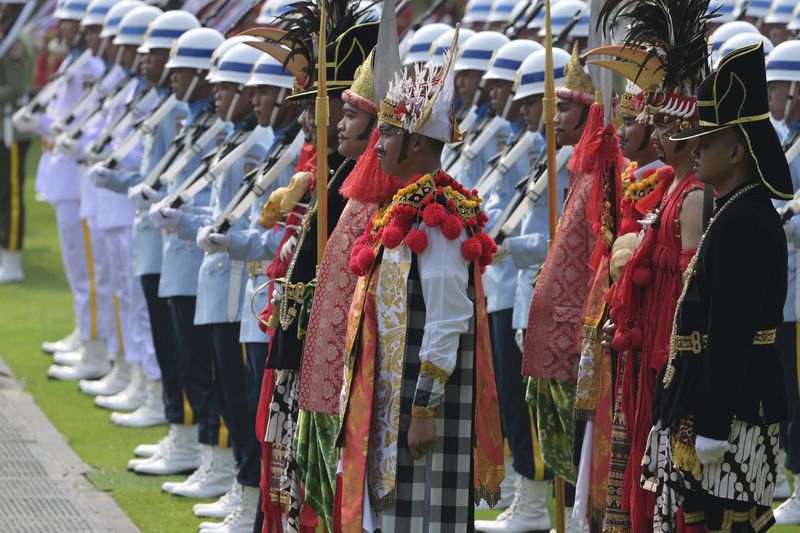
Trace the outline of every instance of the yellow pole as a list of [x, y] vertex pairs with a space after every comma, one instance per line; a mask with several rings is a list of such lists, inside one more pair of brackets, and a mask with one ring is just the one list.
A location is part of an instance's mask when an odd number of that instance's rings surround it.
[[[548, 182], [548, 206], [549, 238], [550, 242], [554, 241], [558, 222], [558, 211], [557, 178], [555, 165], [556, 157], [556, 144], [554, 120], [556, 111], [554, 67], [553, 56], [553, 41], [551, 21], [551, 9], [550, 0], [545, 0], [545, 29], [546, 33], [545, 50], [545, 82], [543, 102], [543, 109], [546, 139]], [[564, 482], [563, 478], [555, 476], [556, 506], [556, 533], [565, 533], [565, 503]]]
[[326, 51], [326, 14], [325, 10], [327, 0], [321, 0], [320, 5], [320, 21], [318, 63], [318, 92], [316, 101], [317, 151], [317, 182], [316, 186], [317, 200], [316, 218], [317, 222], [317, 266], [321, 263], [328, 236], [327, 217], [327, 201], [328, 187], [327, 176], [328, 172], [327, 163], [327, 131], [329, 119], [329, 112], [326, 79], [326, 68], [327, 64]]

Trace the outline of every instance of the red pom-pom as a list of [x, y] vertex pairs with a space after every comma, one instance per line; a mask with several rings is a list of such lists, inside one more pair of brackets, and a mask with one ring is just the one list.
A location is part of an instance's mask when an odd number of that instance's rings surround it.
[[482, 254], [480, 258], [480, 264], [485, 267], [486, 266], [490, 265], [493, 263], [494, 255], [492, 254]]
[[441, 204], [433, 203], [424, 208], [422, 215], [423, 221], [427, 227], [435, 227], [441, 225], [447, 217], [447, 213], [445, 209]]
[[497, 251], [498, 247], [494, 240], [486, 233], [482, 232], [475, 234], [475, 238], [479, 240], [481, 244], [482, 248], [482, 255], [490, 257]]
[[631, 328], [629, 333], [630, 337], [630, 342], [632, 350], [637, 350], [641, 349], [643, 341], [643, 334], [641, 328], [637, 327]]
[[620, 312], [618, 307], [612, 307], [609, 313], [609, 316], [612, 321], [612, 322], [616, 323], [618, 318], [619, 312]]
[[361, 235], [355, 240], [353, 244], [354, 248], [362, 245], [365, 245], [368, 239], [368, 235]]
[[640, 287], [648, 286], [652, 277], [652, 270], [648, 267], [638, 267], [633, 270], [632, 276], [632, 280], [634, 284]]
[[445, 237], [451, 240], [457, 239], [460, 235], [463, 229], [463, 222], [457, 215], [448, 215], [442, 224], [441, 229]]
[[354, 248], [349, 261], [349, 268], [352, 273], [359, 277], [365, 275], [369, 270], [375, 257], [375, 253], [371, 248], [362, 245]]
[[469, 261], [472, 261], [481, 257], [482, 253], [482, 249], [481, 242], [477, 239], [474, 236], [465, 240], [461, 245], [461, 250], [463, 257]]
[[612, 347], [615, 351], [620, 352], [624, 352], [629, 350], [631, 346], [631, 339], [629, 333], [618, 330], [614, 336], [612, 343]]
[[402, 242], [405, 235], [404, 231], [399, 227], [393, 224], [390, 224], [383, 229], [381, 237], [381, 241], [387, 249], [393, 249], [398, 247]]
[[424, 231], [417, 229], [413, 229], [408, 234], [406, 238], [406, 244], [411, 251], [417, 254], [423, 253], [428, 245], [428, 239], [427, 235]]

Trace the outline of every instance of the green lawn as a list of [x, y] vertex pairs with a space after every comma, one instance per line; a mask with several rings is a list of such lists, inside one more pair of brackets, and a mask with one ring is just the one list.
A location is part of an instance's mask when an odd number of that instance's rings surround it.
[[[48, 204], [34, 202], [33, 177], [38, 154], [30, 150], [26, 186], [27, 230], [24, 260], [26, 283], [10, 286], [0, 286], [0, 314], [3, 318], [2, 339], [0, 354], [36, 401], [81, 459], [95, 469], [88, 477], [98, 489], [108, 491], [141, 530], [147, 532], [195, 532], [200, 521], [193, 516], [190, 508], [196, 501], [178, 498], [160, 492], [160, 484], [165, 480], [181, 479], [177, 477], [161, 478], [137, 476], [127, 471], [125, 466], [136, 444], [157, 441], [166, 431], [165, 427], [144, 430], [120, 428], [110, 423], [109, 412], [94, 407], [91, 398], [79, 392], [76, 384], [50, 381], [45, 374], [51, 360], [40, 351], [41, 341], [59, 339], [73, 329], [70, 295], [61, 265], [53, 211]], [[798, 530], [796, 526], [773, 527], [775, 533], [792, 533]], [[491, 511], [477, 511], [477, 519], [488, 519], [498, 514]], [[554, 503], [550, 500], [549, 505], [552, 515]]]

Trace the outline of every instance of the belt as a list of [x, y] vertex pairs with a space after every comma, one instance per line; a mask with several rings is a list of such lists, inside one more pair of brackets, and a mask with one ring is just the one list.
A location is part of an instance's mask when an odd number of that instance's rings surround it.
[[262, 276], [266, 275], [265, 271], [269, 263], [265, 261], [249, 261], [247, 264], [247, 268], [250, 278], [253, 278], [258, 276]]
[[[697, 331], [693, 331], [689, 336], [673, 336], [671, 344], [672, 350], [682, 352], [690, 352], [696, 354], [700, 353], [707, 348], [708, 338], [708, 334], [701, 334]], [[776, 335], [776, 329], [770, 329], [766, 330], [757, 330], [753, 338], [752, 345], [770, 345], [775, 343]]]

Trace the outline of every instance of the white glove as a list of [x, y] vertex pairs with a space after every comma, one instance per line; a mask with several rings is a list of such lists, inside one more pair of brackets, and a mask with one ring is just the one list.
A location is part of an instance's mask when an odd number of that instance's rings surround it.
[[283, 290], [281, 283], [276, 282], [272, 285], [274, 285], [274, 290], [272, 295], [271, 302], [273, 306], [277, 307], [282, 298], [282, 294]]
[[149, 211], [149, 216], [154, 225], [155, 226], [160, 229], [173, 229], [177, 227], [182, 216], [182, 212], [180, 210], [169, 207], [160, 202], [151, 205]]
[[792, 243], [793, 241], [796, 230], [796, 223], [793, 217], [787, 221], [783, 226], [786, 238], [789, 243]]
[[212, 226], [203, 226], [198, 231], [196, 239], [197, 245], [204, 251], [211, 254], [215, 253], [222, 252], [228, 249], [230, 240], [228, 234], [215, 233]]
[[494, 256], [494, 262], [498, 262], [506, 257], [511, 254], [510, 246], [507, 240], [504, 240], [498, 247], [498, 249]]
[[73, 138], [66, 135], [62, 135], [57, 138], [57, 146], [59, 151], [66, 156], [70, 158], [75, 157], [78, 153], [79, 149], [79, 145], [78, 141]]
[[100, 163], [96, 163], [89, 169], [89, 178], [95, 186], [102, 188], [106, 188], [109, 182], [113, 172], [112, 170]]
[[516, 344], [521, 352], [524, 352], [524, 340], [525, 330], [521, 328], [516, 329], [514, 339]]
[[296, 236], [292, 235], [282, 246], [280, 252], [280, 260], [284, 262], [288, 260], [293, 254], [298, 241]]
[[39, 126], [41, 118], [41, 114], [37, 114], [26, 112], [19, 115], [15, 115], [13, 123], [17, 130], [21, 133], [29, 133], [35, 131]]
[[54, 120], [50, 125], [49, 129], [51, 134], [55, 137], [62, 135], [66, 131], [68, 126], [60, 120]]
[[699, 459], [702, 464], [705, 465], [711, 464], [719, 461], [723, 458], [724, 454], [730, 450], [730, 443], [726, 440], [716, 440], [697, 435], [695, 442], [695, 449]]
[[163, 194], [144, 183], [140, 183], [133, 186], [128, 189], [127, 195], [132, 204], [136, 207], [137, 210], [147, 210], [155, 202], [160, 200], [163, 198]]

